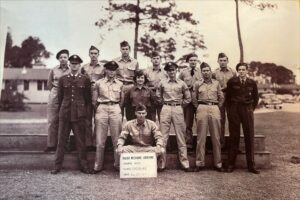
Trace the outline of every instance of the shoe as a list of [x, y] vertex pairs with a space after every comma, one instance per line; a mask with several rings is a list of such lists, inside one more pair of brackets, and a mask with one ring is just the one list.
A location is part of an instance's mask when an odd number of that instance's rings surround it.
[[82, 171], [80, 172], [87, 174], [92, 174], [93, 172], [94, 171], [88, 168], [83, 168], [79, 170]]
[[119, 172], [120, 171], [119, 167], [114, 166], [113, 170], [114, 168], [114, 172], [115, 171]]
[[51, 152], [56, 151], [56, 147], [46, 147], [44, 150], [44, 152]]
[[97, 174], [101, 172], [102, 170], [103, 169], [98, 170], [92, 169], [92, 173], [90, 174]]
[[214, 167], [214, 171], [215, 170], [219, 172], [225, 172], [225, 169], [222, 167]]
[[228, 173], [232, 173], [234, 171], [234, 167], [232, 166], [228, 166], [227, 170], [225, 171]]
[[59, 173], [60, 171], [60, 169], [55, 169], [50, 172], [50, 173], [54, 175]]
[[166, 168], [158, 168], [157, 170], [158, 172], [162, 172], [165, 171]]
[[205, 169], [205, 167], [203, 166], [196, 166], [196, 169], [195, 167], [194, 172], [199, 172]]
[[255, 174], [260, 174], [260, 171], [259, 171], [254, 168], [252, 168], [248, 169], [249, 172]]
[[86, 149], [86, 151], [91, 152], [95, 152], [96, 151], [96, 147], [94, 146], [87, 146]]
[[189, 167], [190, 168], [184, 168], [183, 171], [186, 172], [194, 172], [194, 169], [193, 169]]

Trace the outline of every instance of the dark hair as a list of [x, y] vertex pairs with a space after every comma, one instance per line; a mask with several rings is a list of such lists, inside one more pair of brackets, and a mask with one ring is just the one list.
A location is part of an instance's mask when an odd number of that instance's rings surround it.
[[130, 50], [130, 46], [128, 42], [127, 41], [123, 41], [120, 43], [120, 47], [124, 47], [128, 46]]
[[144, 104], [140, 103], [135, 107], [135, 111], [137, 112], [138, 111], [145, 111], [143, 110], [147, 111], [147, 108]]
[[201, 69], [208, 67], [211, 71], [211, 67], [205, 62], [202, 62], [200, 66], [201, 71], [203, 70]]
[[220, 54], [219, 52], [218, 59], [226, 57], [228, 61], [228, 58], [226, 54], [221, 52]]
[[99, 54], [99, 49], [96, 47], [92, 45], [91, 46], [89, 49], [89, 51], [93, 50], [97, 50]]
[[189, 59], [193, 57], [197, 57], [198, 58], [197, 54], [193, 53], [189, 54], [186, 56], [186, 62], [189, 62]]
[[240, 66], [245, 66], [247, 70], [248, 68], [249, 67], [247, 63], [245, 63], [241, 62], [243, 63], [238, 63], [236, 66], [236, 70], [237, 72]]
[[143, 70], [136, 70], [134, 74], [134, 75], [133, 79], [136, 84], [136, 81], [137, 77], [144, 76], [145, 80], [144, 84], [146, 84], [148, 81], [148, 79], [145, 74]]
[[157, 56], [161, 57], [159, 53], [155, 51], [153, 53], [152, 51], [151, 58], [155, 57], [159, 57]]

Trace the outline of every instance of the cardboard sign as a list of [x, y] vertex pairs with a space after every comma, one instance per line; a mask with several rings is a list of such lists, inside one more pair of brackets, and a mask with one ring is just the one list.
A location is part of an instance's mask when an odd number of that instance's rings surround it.
[[120, 178], [146, 178], [157, 177], [157, 158], [155, 153], [122, 153], [120, 159]]

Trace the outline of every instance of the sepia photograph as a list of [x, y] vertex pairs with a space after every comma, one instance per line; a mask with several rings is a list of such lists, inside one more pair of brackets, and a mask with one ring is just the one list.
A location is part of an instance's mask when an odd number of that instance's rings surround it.
[[300, 0], [44, 0], [0, 0], [0, 200], [30, 199], [80, 200], [109, 199], [190, 200], [209, 199], [232, 200], [249, 199], [266, 200], [299, 199], [300, 193]]

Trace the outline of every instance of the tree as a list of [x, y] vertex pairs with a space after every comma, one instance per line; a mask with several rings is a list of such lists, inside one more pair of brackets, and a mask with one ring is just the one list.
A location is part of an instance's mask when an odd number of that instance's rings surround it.
[[236, 14], [236, 20], [237, 28], [238, 40], [240, 52], [240, 62], [244, 62], [244, 54], [242, 38], [240, 26], [239, 13], [239, 4], [238, 2], [240, 1], [250, 6], [257, 8], [262, 11], [266, 9], [266, 8], [273, 9], [278, 7], [276, 6], [278, 5], [265, 2], [261, 3], [255, 3], [255, 0], [235, 0]]
[[203, 36], [198, 30], [194, 31], [190, 30], [188, 30], [181, 35], [186, 37], [186, 40], [185, 38], [184, 43], [183, 48], [187, 48], [188, 49], [194, 53], [196, 53], [197, 50], [202, 49], [207, 49], [204, 42]]
[[32, 67], [33, 63], [40, 63], [42, 58], [49, 58], [51, 54], [51, 53], [47, 51], [44, 45], [40, 40], [38, 37], [34, 37], [30, 36], [22, 42], [21, 47], [20, 47], [16, 45], [12, 46], [13, 42], [10, 31], [7, 34], [6, 46], [5, 57], [5, 67], [12, 67], [21, 68], [24, 66], [28, 67]]
[[[151, 49], [150, 45], [155, 44], [157, 45], [155, 48], [162, 48], [168, 51], [175, 51], [176, 49], [174, 43], [175, 41], [173, 37], [167, 37], [167, 32], [169, 36], [172, 29], [177, 31], [173, 31], [175, 36], [180, 28], [180, 24], [183, 22], [194, 26], [200, 23], [192, 18], [192, 13], [188, 12], [183, 12], [176, 10], [175, 0], [156, 0], [155, 2], [148, 0], [142, 0], [130, 1], [130, 3], [122, 3], [112, 0], [108, 0], [108, 7], [103, 7], [102, 9], [108, 12], [107, 16], [98, 20], [98, 21], [94, 24], [100, 28], [106, 27], [108, 31], [113, 30], [113, 27], [119, 27], [125, 24], [134, 25], [134, 57], [137, 58], [137, 52], [139, 51], [144, 53], [144, 55], [149, 55]], [[144, 32], [141, 38], [139, 36], [141, 28]], [[156, 44], [164, 42], [163, 48]], [[170, 54], [173, 52], [167, 52]]]

